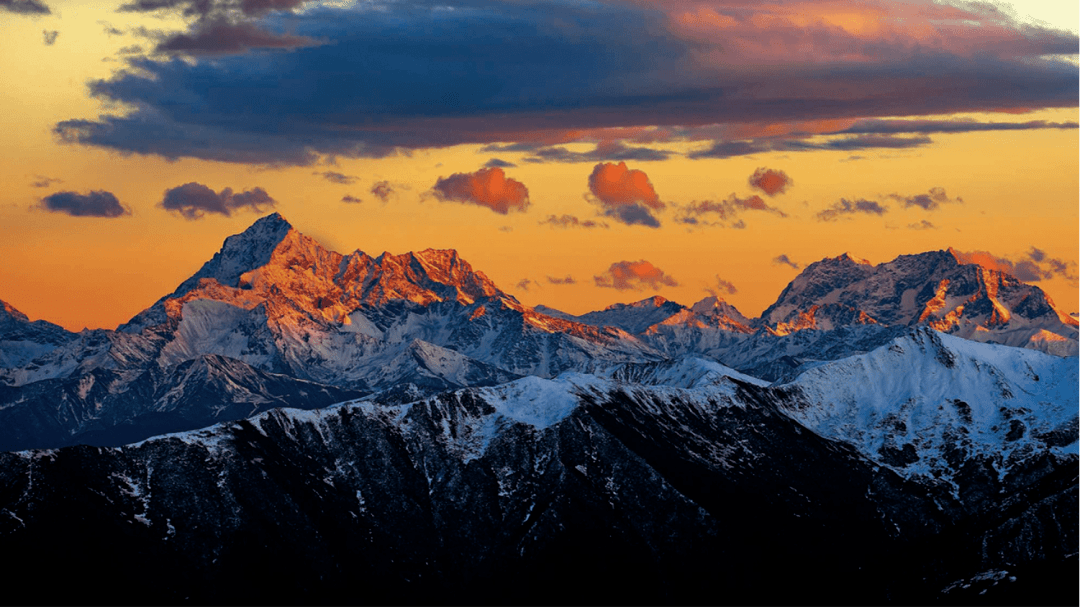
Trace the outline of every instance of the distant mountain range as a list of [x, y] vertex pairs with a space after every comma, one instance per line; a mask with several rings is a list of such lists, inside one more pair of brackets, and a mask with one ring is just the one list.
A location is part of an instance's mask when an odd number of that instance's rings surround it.
[[714, 296], [688, 307], [656, 297], [578, 316], [521, 304], [451, 250], [376, 256], [330, 252], [273, 213], [234, 237], [190, 279], [116, 330], [67, 331], [3, 305], [0, 315], [0, 452], [0, 539], [23, 558], [13, 575], [26, 575], [44, 559], [73, 573], [73, 589], [111, 575], [113, 595], [45, 590], [34, 601], [267, 602], [566, 602], [568, 587], [582, 588], [573, 602], [695, 602], [720, 588], [738, 603], [1076, 602], [1079, 326], [1039, 289], [1001, 272], [962, 262], [951, 250], [906, 256], [875, 266], [844, 255], [809, 265], [756, 320]]

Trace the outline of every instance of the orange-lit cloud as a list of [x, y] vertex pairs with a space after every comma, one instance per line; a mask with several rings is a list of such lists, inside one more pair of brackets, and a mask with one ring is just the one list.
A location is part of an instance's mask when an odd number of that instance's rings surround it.
[[749, 177], [748, 181], [751, 187], [760, 190], [770, 196], [786, 192], [787, 188], [793, 184], [792, 180], [784, 171], [771, 169], [764, 167], [760, 167]]
[[513, 179], [506, 178], [502, 169], [498, 167], [480, 169], [473, 173], [457, 173], [445, 178], [439, 178], [433, 189], [435, 196], [441, 200], [484, 206], [498, 213], [507, 214], [511, 211], [524, 211], [530, 204], [528, 191], [525, 185]]
[[659, 268], [646, 260], [633, 261], [622, 261], [613, 263], [605, 273], [594, 277], [595, 286], [606, 288], [613, 288], [619, 290], [643, 290], [647, 287], [657, 291], [664, 286], [678, 286], [678, 282]]
[[924, 219], [917, 223], [907, 224], [909, 229], [917, 230], [921, 230], [938, 229], [933, 223], [929, 221]]
[[541, 286], [537, 282], [527, 278], [523, 278], [515, 285], [516, 289], [520, 291], [526, 291], [526, 292], [535, 287]]
[[659, 222], [651, 211], [663, 209], [665, 205], [660, 199], [647, 175], [643, 171], [628, 168], [624, 161], [617, 164], [600, 163], [595, 166], [588, 179], [589, 190], [601, 205], [605, 214], [628, 225], [638, 224], [653, 227], [659, 227]]
[[576, 280], [570, 275], [568, 275], [562, 278], [549, 276], [545, 277], [550, 284], [559, 285], [569, 285], [576, 284]]
[[966, 252], [951, 250], [960, 263], [980, 265], [985, 268], [1008, 273], [1025, 282], [1035, 282], [1060, 277], [1066, 279], [1075, 286], [1080, 280], [1077, 271], [1077, 262], [1049, 257], [1044, 251], [1032, 246], [1026, 254], [1018, 258], [1012, 259], [996, 256], [986, 251], [976, 251]]
[[357, 204], [362, 203], [362, 199], [351, 195], [346, 195], [342, 197], [341, 202], [352, 204]]

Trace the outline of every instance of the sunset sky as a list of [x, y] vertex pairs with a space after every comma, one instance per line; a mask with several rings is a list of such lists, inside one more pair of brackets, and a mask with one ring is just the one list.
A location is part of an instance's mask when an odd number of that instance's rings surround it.
[[901, 255], [952, 247], [1042, 287], [1065, 312], [1078, 311], [1079, 178], [1077, 1], [1004, 4], [923, 1], [487, 0], [304, 2], [297, 0], [141, 0], [95, 3], [60, 0], [0, 0], [0, 297], [28, 315], [70, 328], [114, 328], [171, 291], [220, 248], [222, 240], [276, 210], [302, 232], [343, 253], [451, 248], [526, 305], [546, 305], [577, 314], [658, 294], [688, 306], [713, 292], [756, 317], [808, 263], [845, 253], [880, 264]]

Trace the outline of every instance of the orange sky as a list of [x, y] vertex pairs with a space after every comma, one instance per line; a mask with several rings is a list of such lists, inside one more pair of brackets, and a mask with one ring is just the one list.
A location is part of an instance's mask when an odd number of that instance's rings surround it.
[[[403, 148], [383, 158], [322, 156], [312, 165], [224, 162], [187, 156], [174, 159], [101, 146], [64, 143], [52, 131], [59, 122], [121, 112], [87, 90], [89, 80], [110, 78], [122, 65], [121, 48], [154, 44], [132, 32], [137, 25], [168, 30], [194, 26], [178, 16], [116, 12], [114, 6], [91, 8], [54, 0], [51, 15], [0, 15], [0, 160], [0, 297], [35, 319], [43, 318], [73, 329], [117, 326], [172, 290], [217, 251], [225, 237], [241, 231], [266, 211], [277, 210], [302, 232], [343, 253], [359, 249], [371, 254], [451, 247], [520, 301], [580, 313], [657, 294], [688, 305], [716, 290], [748, 316], [759, 314], [800, 270], [776, 261], [781, 255], [801, 266], [844, 251], [879, 264], [900, 255], [953, 247], [962, 251], [985, 251], [1014, 262], [1029, 259], [1033, 248], [1072, 269], [1037, 282], [1066, 313], [1080, 310], [1076, 273], [1080, 232], [1077, 128], [1072, 127], [897, 135], [930, 139], [915, 146], [856, 149], [826, 146], [860, 119], [914, 119], [954, 123], [1076, 123], [1077, 105], [1023, 111], [872, 114], [832, 122], [815, 138], [806, 122], [698, 125], [700, 133], [670, 138], [608, 133], [617, 144], [664, 151], [664, 160], [626, 159], [636, 187], [650, 184], [659, 202], [642, 199], [630, 215], [603, 189], [589, 189], [593, 170], [614, 171], [618, 159], [602, 157], [598, 136], [545, 135], [578, 160], [535, 162], [537, 148], [506, 148], [526, 135], [445, 146], [427, 144]], [[166, 191], [191, 182], [240, 195], [261, 187], [276, 203], [258, 212], [239, 205], [228, 216], [209, 212], [194, 220], [161, 207]], [[83, 194], [108, 191], [131, 213], [116, 217], [76, 216], [43, 208], [44, 197], [64, 192]], [[600, 286], [613, 263], [647, 261], [669, 279], [635, 291]], [[792, 183], [775, 197], [748, 184], [749, 176], [762, 167], [784, 172]], [[738, 140], [769, 146], [748, 154], [692, 158], [719, 143]], [[852, 16], [827, 22], [861, 36], [885, 36]], [[841, 212], [861, 202], [885, 207], [885, 212]], [[703, 201], [726, 210], [694, 215], [687, 209]], [[738, 206], [756, 194], [771, 211]], [[512, 166], [477, 174], [492, 157]], [[937, 204], [915, 197], [945, 190]], [[485, 203], [502, 196], [516, 196], [507, 206]], [[774, 138], [790, 131], [805, 133], [797, 140]], [[705, 10], [710, 3], [686, 3], [690, 12]], [[242, 205], [246, 199], [222, 197], [224, 204]], [[1062, 20], [1055, 26], [1075, 31], [1076, 23]], [[578, 224], [546, 222], [566, 215]], [[44, 43], [49, 31], [59, 31], [52, 44]], [[501, 183], [483, 181], [501, 171]], [[201, 54], [184, 62], [213, 61]], [[817, 147], [797, 151], [790, 142]]]

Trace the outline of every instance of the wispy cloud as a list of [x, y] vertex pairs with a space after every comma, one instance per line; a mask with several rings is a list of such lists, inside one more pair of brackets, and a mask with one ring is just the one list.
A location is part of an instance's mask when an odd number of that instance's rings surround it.
[[785, 265], [797, 270], [801, 268], [800, 264], [794, 261], [786, 254], [782, 254], [775, 257], [771, 260], [774, 265]]
[[558, 216], [550, 215], [545, 219], [539, 222], [540, 225], [548, 225], [554, 228], [583, 228], [587, 229], [598, 228], [608, 229], [609, 225], [604, 222], [599, 222], [589, 219], [585, 220], [581, 220], [575, 216], [567, 214]]
[[741, 229], [746, 227], [745, 222], [738, 217], [744, 211], [761, 211], [771, 213], [781, 217], [787, 217], [786, 213], [775, 207], [770, 206], [759, 195], [752, 195], [745, 198], [740, 198], [733, 193], [727, 199], [718, 201], [705, 200], [692, 202], [678, 207], [679, 213], [674, 220], [680, 223], [690, 225], [726, 226]]
[[820, 221], [834, 221], [841, 218], [860, 214], [881, 216], [888, 212], [888, 207], [876, 201], [863, 199], [852, 200], [842, 199], [829, 207], [819, 212], [814, 216]]
[[897, 194], [891, 194], [889, 197], [903, 205], [905, 208], [916, 207], [929, 211], [937, 210], [942, 204], [959, 204], [964, 202], [960, 197], [950, 198], [942, 187], [934, 187], [926, 194], [920, 194], [912, 196], [904, 196]]
[[549, 283], [555, 285], [569, 285], [576, 284], [576, 280], [570, 275], [561, 278], [557, 277], [547, 276], [546, 278]]

